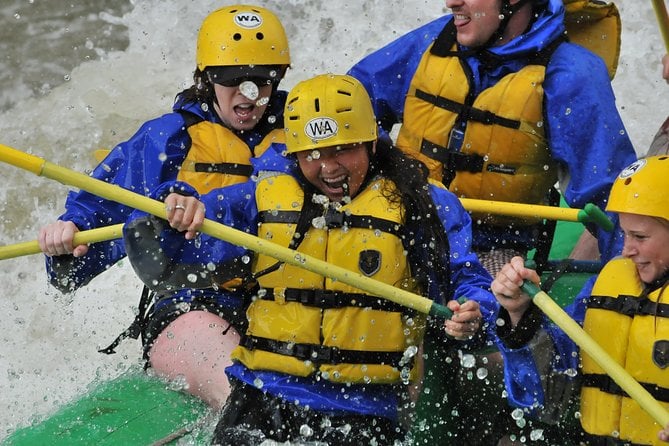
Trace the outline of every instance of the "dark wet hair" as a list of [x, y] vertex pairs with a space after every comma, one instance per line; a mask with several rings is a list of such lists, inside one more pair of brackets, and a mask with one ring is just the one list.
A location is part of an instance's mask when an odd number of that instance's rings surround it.
[[441, 287], [440, 293], [447, 300], [451, 299], [450, 272], [450, 247], [443, 223], [439, 218], [436, 206], [431, 196], [428, 180], [429, 171], [423, 163], [395, 147], [385, 138], [379, 138], [376, 147], [376, 153], [370, 157], [370, 171], [367, 175], [370, 179], [378, 175], [392, 180], [395, 186], [382, 191], [383, 195], [392, 203], [401, 204], [406, 228], [404, 244], [411, 257], [412, 272], [423, 286], [435, 285], [432, 281], [436, 279], [436, 283]]
[[194, 84], [189, 88], [184, 90], [177, 95], [177, 98], [187, 103], [205, 103], [211, 105], [214, 103], [215, 97], [214, 85], [204, 71], [196, 69], [193, 76]]

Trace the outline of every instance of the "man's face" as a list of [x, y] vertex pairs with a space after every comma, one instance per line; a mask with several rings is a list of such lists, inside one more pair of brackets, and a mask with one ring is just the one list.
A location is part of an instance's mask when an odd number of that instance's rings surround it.
[[467, 47], [474, 48], [482, 46], [487, 43], [498, 28], [501, 21], [499, 14], [501, 7], [501, 0], [446, 0], [446, 6], [452, 10], [454, 17], [454, 22], [457, 32], [457, 39], [458, 43]]

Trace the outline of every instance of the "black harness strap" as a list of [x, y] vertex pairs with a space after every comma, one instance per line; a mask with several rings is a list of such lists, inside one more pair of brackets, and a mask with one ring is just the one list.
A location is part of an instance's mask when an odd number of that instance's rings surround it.
[[148, 311], [151, 305], [155, 293], [151, 291], [148, 287], [144, 286], [142, 292], [141, 298], [140, 299], [138, 313], [131, 325], [127, 328], [106, 348], [98, 350], [98, 352], [108, 354], [115, 354], [115, 348], [126, 338], [138, 339], [139, 335], [144, 333], [147, 322]]
[[460, 152], [449, 149], [424, 139], [421, 144], [420, 153], [430, 158], [443, 163], [445, 171], [463, 171], [475, 173], [483, 171], [484, 159], [481, 155], [475, 154], [464, 154]]
[[421, 90], [417, 89], [415, 93], [417, 98], [441, 108], [452, 112], [458, 114], [461, 120], [474, 121], [489, 125], [495, 124], [514, 129], [520, 128], [520, 121], [502, 117], [490, 111], [479, 109], [467, 104], [462, 104], [444, 97], [430, 94]]
[[214, 173], [234, 175], [249, 177], [253, 174], [253, 168], [251, 165], [247, 165], [234, 163], [223, 163], [194, 163], [194, 171], [202, 173]]
[[257, 297], [263, 300], [293, 302], [299, 303], [307, 306], [328, 309], [351, 307], [371, 308], [377, 310], [401, 313], [405, 313], [407, 309], [405, 307], [383, 298], [360, 293], [348, 293], [328, 290], [287, 288], [283, 291], [282, 296], [278, 296], [274, 289], [270, 288], [264, 288], [258, 291]]
[[[588, 387], [596, 388], [606, 393], [614, 395], [629, 397], [626, 392], [607, 375], [593, 374], [585, 374], [583, 377], [583, 386]], [[669, 389], [652, 384], [640, 382], [641, 386], [647, 390], [655, 399], [666, 403], [669, 402]]]
[[588, 301], [587, 305], [588, 309], [602, 309], [611, 311], [631, 317], [636, 315], [645, 316], [649, 315], [669, 318], [669, 304], [660, 303], [652, 301], [645, 297], [639, 297], [627, 295], [622, 295], [616, 298], [609, 296], [591, 296]]
[[[400, 236], [402, 226], [395, 222], [372, 216], [362, 215], [351, 215], [328, 208], [324, 217], [327, 228], [340, 228], [345, 226], [351, 228], [360, 228], [377, 230], [398, 236]], [[284, 211], [272, 210], [259, 212], [258, 218], [261, 223], [274, 223], [297, 224], [301, 211]]]
[[250, 336], [243, 336], [240, 341], [240, 345], [250, 350], [258, 349], [282, 355], [294, 357], [303, 361], [310, 361], [316, 364], [383, 364], [398, 367], [402, 366], [403, 353], [394, 352], [380, 352], [349, 350], [343, 350], [336, 347], [331, 347], [313, 344], [303, 344], [278, 341], [265, 338]]

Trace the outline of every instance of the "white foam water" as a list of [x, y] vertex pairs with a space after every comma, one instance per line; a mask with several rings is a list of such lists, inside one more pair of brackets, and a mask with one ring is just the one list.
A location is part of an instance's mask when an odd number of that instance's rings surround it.
[[[66, 14], [70, 2], [45, 2], [10, 0], [0, 10], [3, 23], [21, 24], [10, 33], [0, 34], [14, 57], [29, 54], [19, 64], [11, 65], [6, 58], [0, 59], [0, 143], [84, 172], [94, 167], [93, 149], [108, 147], [131, 136], [143, 121], [169, 111], [175, 94], [191, 84], [196, 35], [199, 24], [210, 11], [233, 2], [206, 0], [117, 0], [105, 2], [105, 10], [96, 9], [96, 1], [83, 2], [87, 8]], [[2, 323], [0, 337], [0, 440], [14, 429], [46, 415], [84, 391], [91, 382], [120, 374], [141, 359], [139, 342], [125, 341], [114, 356], [99, 355], [96, 349], [105, 346], [131, 322], [142, 287], [126, 261], [120, 263], [72, 295], [64, 296], [47, 285], [42, 256], [34, 255], [0, 262], [0, 311]], [[257, 2], [277, 13], [287, 28], [294, 64], [282, 85], [286, 90], [302, 79], [324, 72], [343, 73], [363, 55], [444, 12], [443, 3], [425, 0], [371, 0], [363, 1], [274, 0]], [[618, 1], [624, 24], [622, 53], [614, 86], [621, 115], [639, 154], [644, 152], [667, 113], [668, 86], [660, 77], [660, 59], [664, 49], [650, 2]], [[36, 239], [39, 227], [60, 215], [68, 187], [9, 166], [0, 165], [3, 186], [0, 190], [0, 245]], [[58, 44], [61, 53], [54, 54], [53, 45]]]

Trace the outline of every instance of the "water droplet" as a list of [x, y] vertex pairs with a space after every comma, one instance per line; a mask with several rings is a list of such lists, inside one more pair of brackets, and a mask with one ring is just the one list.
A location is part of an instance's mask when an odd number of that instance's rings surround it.
[[476, 364], [476, 360], [473, 354], [463, 354], [461, 359], [461, 363], [462, 367], [467, 368], [473, 368]]
[[476, 374], [477, 378], [481, 380], [485, 379], [488, 375], [488, 371], [487, 368], [483, 367], [477, 369]]
[[533, 441], [543, 440], [543, 429], [535, 429], [530, 432], [530, 440]]
[[305, 436], [303, 437], [308, 437], [312, 436], [314, 432], [312, 428], [309, 426], [305, 424], [304, 424], [300, 426], [299, 431], [300, 435]]
[[253, 101], [257, 99], [259, 95], [259, 91], [258, 86], [254, 83], [250, 81], [244, 81], [238, 87], [241, 94], [247, 98]]

